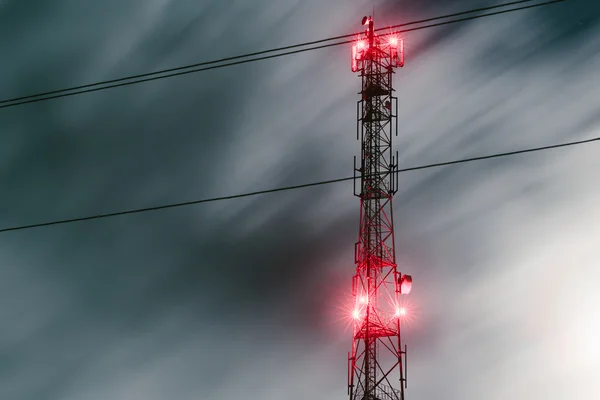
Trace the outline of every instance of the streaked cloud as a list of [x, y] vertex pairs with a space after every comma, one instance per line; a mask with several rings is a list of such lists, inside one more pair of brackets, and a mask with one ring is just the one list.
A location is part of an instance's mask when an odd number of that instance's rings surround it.
[[[2, 235], [0, 281], [4, 327], [0, 340], [3, 361], [1, 397], [22, 399], [177, 398], [345, 398], [345, 357], [350, 338], [333, 316], [353, 271], [352, 248], [358, 225], [358, 200], [351, 195], [351, 183], [93, 222]], [[596, 249], [599, 191], [593, 184], [598, 161], [596, 144], [532, 155], [403, 174], [395, 206], [399, 263], [416, 278], [412, 300], [417, 313], [407, 332], [410, 362], [408, 397], [590, 399], [600, 391], [594, 379], [600, 357], [594, 339], [600, 335], [600, 316], [594, 308], [600, 259]], [[353, 155], [357, 153], [354, 117], [359, 80], [349, 71], [347, 49], [341, 47], [96, 94], [2, 110], [0, 149], [0, 225], [6, 226], [228, 194], [350, 175]], [[596, 6], [571, 3], [406, 35], [409, 52], [406, 67], [395, 76], [401, 107], [401, 133], [396, 141], [404, 167], [595, 136], [600, 133], [597, 80], [599, 35]], [[364, 2], [249, 2], [136, 1], [90, 4], [66, 1], [26, 8], [23, 2], [7, 2], [0, 11], [1, 43], [6, 61], [0, 65], [0, 88], [9, 97], [350, 32], [372, 5]], [[444, 5], [377, 3], [394, 22], [426, 17], [483, 4], [468, 1]]]

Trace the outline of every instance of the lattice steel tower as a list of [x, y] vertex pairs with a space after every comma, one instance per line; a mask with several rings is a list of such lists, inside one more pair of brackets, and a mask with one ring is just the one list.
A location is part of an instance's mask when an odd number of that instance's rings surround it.
[[[361, 100], [357, 102], [357, 137], [361, 142], [360, 166], [355, 160], [355, 195], [360, 197], [361, 205], [359, 239], [355, 246], [356, 272], [352, 280], [353, 298], [353, 341], [352, 350], [349, 354], [348, 379], [348, 393], [351, 400], [404, 400], [404, 390], [406, 386], [406, 345], [402, 349], [401, 334], [401, 321], [406, 312], [400, 300], [400, 295], [409, 293], [412, 285], [412, 278], [399, 272], [396, 266], [392, 209], [392, 199], [397, 190], [397, 155], [392, 152], [392, 137], [397, 135], [397, 98], [393, 95], [392, 78], [394, 68], [403, 66], [404, 59], [403, 42], [394, 32], [376, 36], [372, 17], [364, 17], [362, 23], [368, 28], [357, 39], [352, 48], [352, 71], [359, 73], [362, 81]], [[356, 182], [360, 180], [360, 187], [358, 192]]]

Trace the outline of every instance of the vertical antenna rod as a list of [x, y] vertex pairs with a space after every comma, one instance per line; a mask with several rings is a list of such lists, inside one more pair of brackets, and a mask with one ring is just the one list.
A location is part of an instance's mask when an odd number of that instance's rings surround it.
[[[394, 232], [392, 210], [392, 199], [397, 190], [397, 158], [392, 149], [392, 137], [397, 135], [397, 98], [393, 96], [392, 77], [394, 68], [403, 66], [404, 60], [403, 40], [393, 33], [377, 36], [374, 31], [373, 17], [363, 17], [362, 24], [368, 28], [357, 39], [352, 48], [352, 72], [358, 72], [362, 82], [361, 99], [357, 103], [357, 136], [361, 143], [360, 166], [355, 165], [355, 194], [361, 201], [359, 240], [355, 245], [355, 257], [356, 271], [352, 281], [353, 304], [353, 343], [349, 358], [348, 374], [349, 372], [348, 392], [351, 400], [404, 400], [406, 348], [402, 349], [400, 329], [406, 310], [400, 301], [400, 295], [409, 293], [412, 286], [412, 277], [398, 273], [395, 256]], [[356, 182], [360, 176], [360, 191], [356, 191]]]

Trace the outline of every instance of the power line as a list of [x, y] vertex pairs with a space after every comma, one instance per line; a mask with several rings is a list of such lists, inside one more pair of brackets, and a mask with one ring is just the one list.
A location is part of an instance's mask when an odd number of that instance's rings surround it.
[[[49, 222], [18, 226], [0, 229], [0, 233], [30, 229], [34, 228], [65, 224], [126, 215], [167, 209], [213, 202], [243, 198], [259, 195], [325, 185], [347, 181], [356, 179], [353, 177], [340, 178], [296, 185], [239, 194], [190, 201], [137, 209], [70, 219], [58, 220]], [[465, 163], [523, 154], [543, 151], [560, 148], [586, 144], [600, 141], [600, 136], [595, 138], [546, 146], [513, 151], [463, 159], [411, 167], [397, 170], [397, 173], [402, 173], [444, 166], [448, 166]]]
[[[147, 73], [139, 74], [116, 79], [108, 80], [56, 90], [4, 100], [0, 101], [0, 104], [4, 104], [37, 97], [45, 96], [67, 92], [97, 86], [163, 74], [198, 67], [221, 63], [277, 52], [318, 44], [330, 41], [343, 39], [356, 36], [359, 33], [352, 33], [308, 42], [260, 51], [203, 62]], [[476, 12], [487, 11], [493, 9], [506, 7], [530, 2], [535, 0], [520, 0], [493, 6], [486, 7], [420, 20], [405, 23], [386, 28], [375, 29], [378, 31], [391, 29], [423, 23], [441, 19], [450, 18]]]
[[[316, 46], [311, 45], [357, 36], [358, 32], [314, 41], [267, 50], [179, 67], [121, 78], [88, 84], [0, 101], [0, 109], [55, 99], [131, 85], [199, 72], [264, 60], [352, 43], [354, 40], [348, 40]], [[568, 0], [553, 0], [546, 2], [478, 15], [411, 28], [401, 30], [397, 33], [404, 33], [492, 16], [563, 2]], [[379, 29], [377, 31], [394, 29], [402, 27], [447, 18], [534, 1], [535, 0], [521, 0], [494, 6], [487, 7], [410, 22]]]
[[[520, 0], [496, 5], [474, 9], [469, 10], [437, 17], [430, 18], [412, 22], [395, 25], [388, 27], [384, 28], [380, 28], [373, 30], [376, 32], [392, 29], [399, 28], [410, 25], [415, 24], [435, 21], [436, 20], [455, 17], [472, 13], [477, 12], [489, 11], [489, 10], [511, 6], [530, 2], [535, 0]], [[540, 4], [532, 6], [534, 7], [545, 4]], [[518, 9], [512, 9], [507, 11], [513, 11]], [[520, 10], [525, 8], [519, 8]]]

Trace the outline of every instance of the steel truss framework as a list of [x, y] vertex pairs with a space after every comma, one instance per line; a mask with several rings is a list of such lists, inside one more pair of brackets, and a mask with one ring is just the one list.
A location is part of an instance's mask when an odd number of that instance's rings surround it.
[[[393, 96], [392, 79], [394, 67], [403, 65], [403, 44], [395, 35], [375, 36], [372, 18], [365, 18], [362, 23], [369, 28], [358, 38], [352, 52], [352, 69], [360, 75], [362, 81], [361, 100], [357, 102], [357, 138], [361, 143], [360, 165], [355, 161], [355, 195], [360, 197], [361, 205], [359, 239], [355, 246], [356, 273], [353, 277], [354, 321], [352, 350], [349, 354], [348, 376], [348, 393], [351, 400], [404, 400], [406, 353], [406, 346], [402, 349], [400, 328], [402, 314], [399, 301], [401, 276], [396, 265], [392, 208], [392, 199], [397, 190], [397, 153], [393, 154], [391, 138], [397, 134], [397, 98]], [[357, 178], [361, 179], [357, 191]]]

